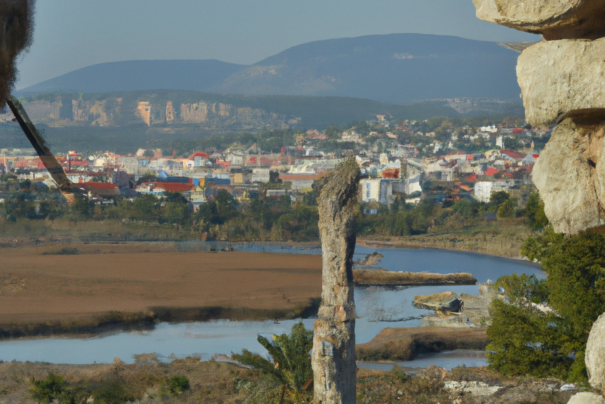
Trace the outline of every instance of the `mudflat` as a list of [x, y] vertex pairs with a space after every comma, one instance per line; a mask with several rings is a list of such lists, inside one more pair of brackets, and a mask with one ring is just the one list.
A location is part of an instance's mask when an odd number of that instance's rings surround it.
[[107, 311], [138, 312], [155, 307], [184, 308], [213, 307], [259, 309], [296, 309], [321, 296], [321, 256], [238, 252], [202, 253], [196, 252], [186, 253], [178, 252], [168, 245], [71, 245], [65, 246], [50, 246], [15, 248], [0, 248], [0, 324], [51, 321], [81, 318]]

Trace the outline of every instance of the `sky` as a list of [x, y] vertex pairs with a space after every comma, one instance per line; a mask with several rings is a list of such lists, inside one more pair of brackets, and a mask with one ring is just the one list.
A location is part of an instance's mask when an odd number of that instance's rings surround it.
[[16, 88], [20, 89], [77, 69], [98, 63], [129, 60], [178, 59], [216, 59], [232, 63], [253, 64], [293, 46], [312, 41], [377, 34], [416, 33], [451, 35], [472, 39], [501, 42], [537, 41], [540, 37], [477, 20], [472, 0], [85, 0], [37, 0], [36, 23], [33, 47], [19, 60], [20, 78]]

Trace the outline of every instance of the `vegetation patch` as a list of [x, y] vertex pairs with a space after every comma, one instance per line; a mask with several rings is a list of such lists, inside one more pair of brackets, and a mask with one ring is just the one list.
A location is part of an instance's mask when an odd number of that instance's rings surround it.
[[438, 285], [473, 285], [477, 283], [477, 279], [468, 273], [440, 274], [424, 272], [395, 272], [383, 270], [354, 270], [353, 273], [355, 286], [403, 286]]

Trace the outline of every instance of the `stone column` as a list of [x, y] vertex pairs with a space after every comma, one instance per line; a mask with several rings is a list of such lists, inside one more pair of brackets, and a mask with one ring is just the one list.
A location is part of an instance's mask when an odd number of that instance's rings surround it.
[[356, 232], [354, 214], [354, 207], [356, 203], [360, 171], [355, 159], [351, 158], [342, 164], [333, 172], [322, 178], [320, 195], [318, 199], [319, 211], [319, 227], [322, 244], [322, 300], [314, 327], [314, 338], [312, 358], [312, 364], [314, 375], [314, 399], [316, 404], [350, 404], [356, 402], [355, 316], [354, 290], [353, 286], [352, 261], [356, 239]]

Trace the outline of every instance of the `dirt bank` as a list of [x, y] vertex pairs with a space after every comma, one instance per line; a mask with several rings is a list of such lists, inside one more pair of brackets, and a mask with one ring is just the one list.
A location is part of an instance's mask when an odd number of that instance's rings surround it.
[[272, 254], [235, 252], [223, 253], [179, 253], [171, 251], [171, 247], [136, 245], [70, 245], [63, 246], [12, 248], [0, 249], [0, 324], [3, 330], [17, 330], [15, 324], [31, 324], [23, 330], [44, 324], [58, 332], [66, 328], [145, 322], [156, 320], [175, 321], [203, 320], [214, 318], [254, 319], [269, 318], [291, 318], [316, 305], [321, 293], [321, 256], [306, 255]]
[[394, 272], [383, 270], [354, 270], [353, 272], [355, 285], [360, 286], [413, 286], [436, 285], [473, 285], [477, 283], [477, 279], [468, 273], [439, 274], [424, 272]]
[[357, 345], [356, 352], [358, 360], [372, 361], [385, 360], [392, 360], [405, 361], [412, 360], [420, 353], [432, 353], [446, 350], [465, 349], [485, 349], [488, 343], [485, 329], [459, 329], [435, 327], [416, 327], [414, 328], [388, 328], [384, 329], [368, 343]]

